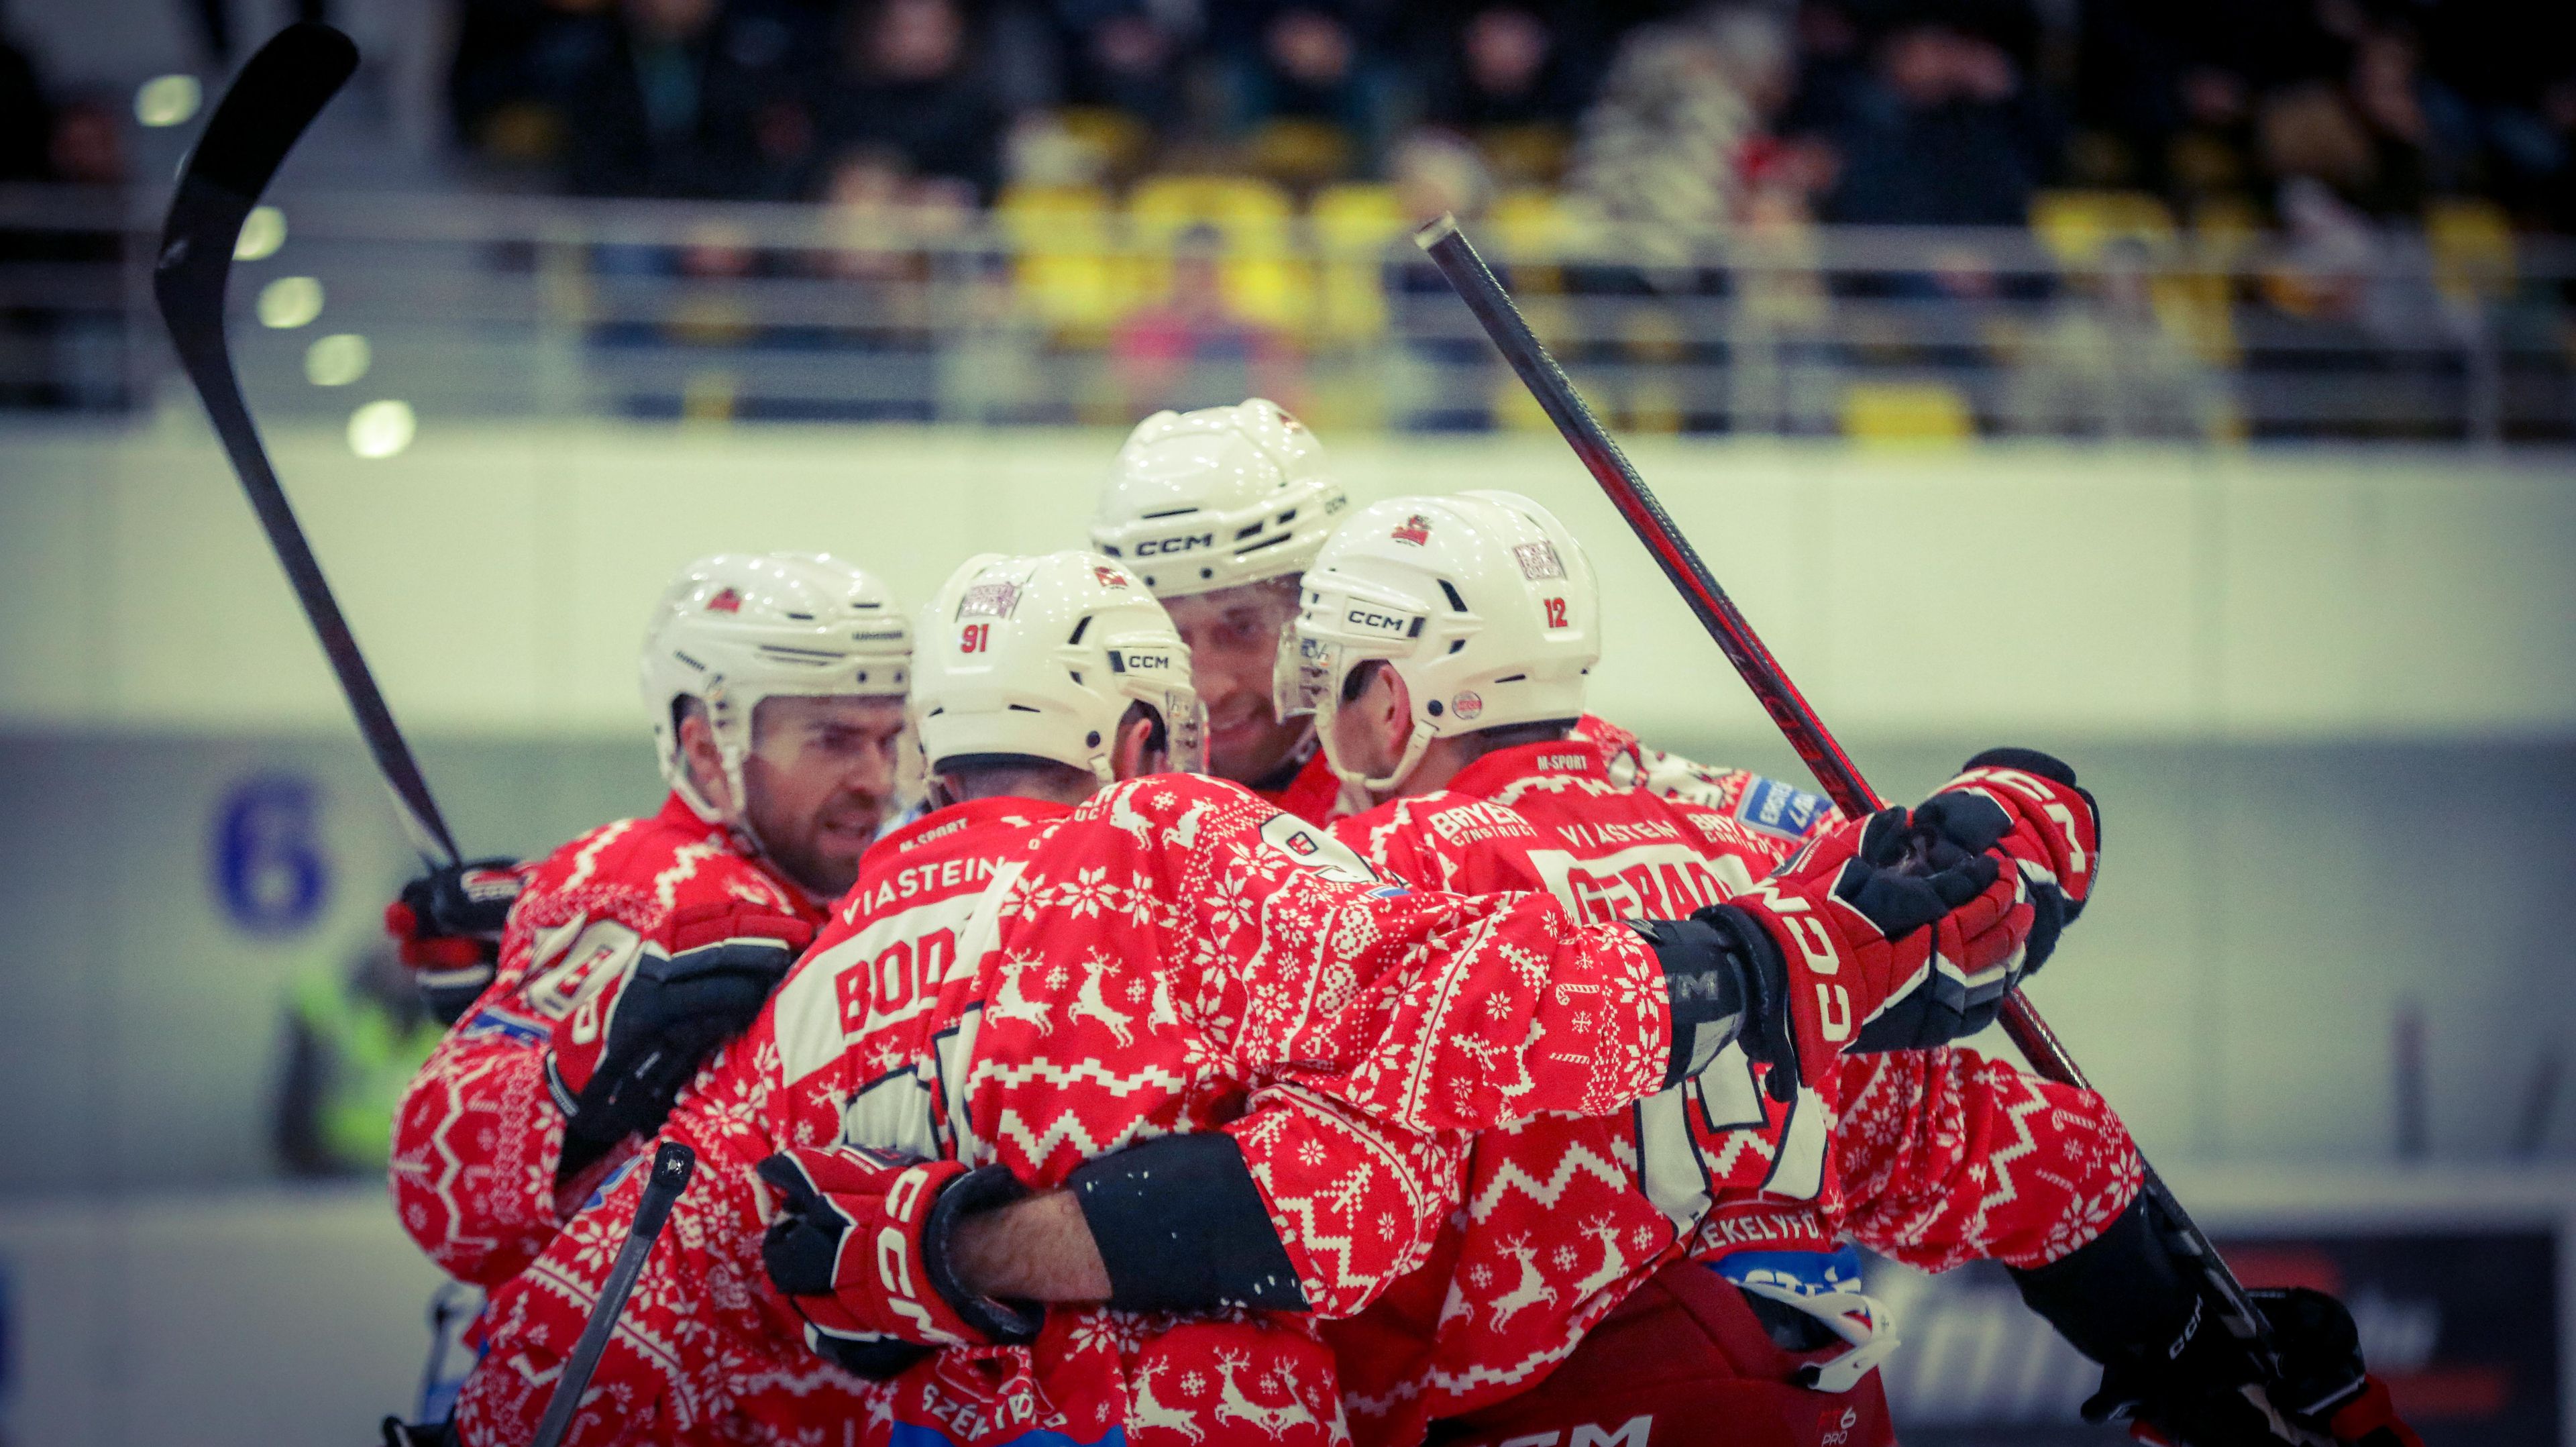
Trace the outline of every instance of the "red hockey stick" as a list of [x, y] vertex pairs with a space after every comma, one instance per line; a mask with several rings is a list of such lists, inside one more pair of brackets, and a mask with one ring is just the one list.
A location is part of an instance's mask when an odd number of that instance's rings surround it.
[[[1497, 278], [1460, 231], [1454, 217], [1445, 216], [1417, 230], [1413, 238], [1451, 284], [1580, 458], [1840, 810], [1854, 818], [1884, 806], [1572, 386], [1564, 371], [1536, 338]], [[2236, 1276], [2149, 1165], [2144, 1186], [2168, 1220], [2176, 1244], [2197, 1261], [2213, 1299], [2235, 1335], [2249, 1343], [2268, 1367], [2277, 1363], [2270, 1327]], [[2091, 1088], [2079, 1065], [2018, 988], [2005, 999], [2000, 1018], [2009, 1036], [2041, 1076], [2075, 1088]]]

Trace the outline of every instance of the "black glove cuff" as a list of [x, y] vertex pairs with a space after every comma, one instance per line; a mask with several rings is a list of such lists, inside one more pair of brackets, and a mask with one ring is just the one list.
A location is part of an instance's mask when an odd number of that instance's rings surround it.
[[1112, 1284], [1108, 1305], [1125, 1310], [1203, 1311], [1234, 1303], [1267, 1310], [1304, 1312], [1310, 1309], [1292, 1263], [1234, 1138], [1220, 1133], [1169, 1136], [1111, 1153], [1080, 1166], [1067, 1177]]
[[1786, 1034], [1770, 1016], [1785, 995], [1786, 965], [1758, 923], [1739, 909], [1721, 904], [1686, 919], [1634, 921], [1632, 925], [1654, 950], [1663, 969], [1672, 1019], [1672, 1047], [1663, 1087], [1668, 1088], [1703, 1071], [1726, 1045], [1740, 1040], [1751, 1058], [1773, 1064], [1783, 1057]]
[[2097, 1238], [2057, 1261], [2033, 1269], [2008, 1268], [2026, 1304], [2086, 1356], [2117, 1373], [2134, 1373], [2154, 1382], [2189, 1377], [2248, 1380], [2226, 1358], [2243, 1356], [2228, 1338], [2226, 1328], [2201, 1299], [2186, 1262], [2177, 1260], [2164, 1238], [2149, 1197], [2142, 1193]]
[[959, 1223], [968, 1216], [995, 1209], [1029, 1194], [1008, 1168], [997, 1164], [980, 1167], [953, 1181], [934, 1201], [922, 1230], [924, 1274], [943, 1300], [970, 1326], [997, 1344], [1018, 1345], [1034, 1340], [1044, 1320], [1044, 1306], [1038, 1302], [1001, 1300], [970, 1292], [955, 1275], [948, 1246]]

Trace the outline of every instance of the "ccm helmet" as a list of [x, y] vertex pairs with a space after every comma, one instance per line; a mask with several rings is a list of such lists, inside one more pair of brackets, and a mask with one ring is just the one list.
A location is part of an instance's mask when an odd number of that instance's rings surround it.
[[[1578, 717], [1583, 711], [1586, 676], [1601, 656], [1597, 586], [1587, 556], [1563, 524], [1535, 500], [1502, 491], [1469, 491], [1452, 496], [1397, 498], [1361, 510], [1334, 534], [1304, 578], [1300, 615], [1282, 651], [1283, 710], [1313, 709], [1328, 758], [1338, 777], [1373, 791], [1395, 788], [1411, 773], [1434, 738], [1517, 724]], [[1354, 670], [1370, 658], [1386, 660], [1410, 694], [1413, 729], [1393, 773], [1377, 779], [1358, 774], [1334, 754], [1332, 717]]]
[[1273, 402], [1256, 397], [1239, 405], [1154, 414], [1136, 427], [1118, 454], [1090, 532], [1096, 549], [1129, 568], [1156, 596], [1171, 599], [1299, 573], [1311, 563], [1347, 503], [1313, 433]]
[[[910, 681], [910, 624], [886, 587], [859, 567], [823, 553], [715, 554], [690, 564], [656, 604], [643, 647], [640, 670], [642, 698], [651, 715], [662, 773], [673, 789], [708, 821], [744, 829], [742, 764], [751, 751], [754, 714], [761, 699], [778, 695], [903, 697]], [[702, 701], [725, 771], [733, 810], [720, 812], [690, 781], [680, 746], [677, 703], [684, 696]]]
[[1104, 783], [1112, 781], [1111, 751], [1119, 723], [1134, 701], [1153, 706], [1164, 720], [1172, 769], [1193, 772], [1204, 770], [1202, 713], [1191, 679], [1189, 651], [1161, 605], [1124, 567], [1097, 553], [1066, 551], [1030, 558], [988, 554], [971, 559], [949, 578], [922, 617], [923, 646], [911, 697], [913, 718], [933, 773], [963, 756], [1031, 756], [1087, 770]]

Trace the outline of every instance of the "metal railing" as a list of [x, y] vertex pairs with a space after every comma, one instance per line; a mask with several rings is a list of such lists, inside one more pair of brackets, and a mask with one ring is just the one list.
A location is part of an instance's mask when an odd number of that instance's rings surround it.
[[[288, 197], [284, 244], [236, 266], [237, 350], [252, 401], [266, 416], [324, 419], [376, 398], [402, 398], [420, 417], [1105, 423], [1262, 392], [1294, 399], [1320, 426], [1425, 429], [1535, 425], [1538, 418], [1396, 223], [1148, 226], [1119, 213], [855, 213], [820, 207], [569, 201], [515, 196]], [[2565, 441], [2576, 431], [2576, 244], [2526, 240], [2473, 256], [2447, 254], [2419, 233], [2383, 232], [2357, 251], [2260, 236], [2113, 241], [2088, 251], [2027, 232], [1804, 228], [1689, 236], [1470, 225], [1585, 391], [1626, 431], [1885, 436], [2023, 435], [2170, 439], [2297, 438]], [[0, 410], [117, 411], [158, 406], [175, 379], [148, 297], [158, 197], [23, 188], [0, 191]]]

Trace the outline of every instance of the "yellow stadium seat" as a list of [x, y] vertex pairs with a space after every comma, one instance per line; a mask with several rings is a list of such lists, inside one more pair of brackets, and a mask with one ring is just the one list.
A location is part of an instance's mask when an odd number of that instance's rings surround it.
[[1387, 248], [1409, 230], [1409, 221], [1392, 187], [1371, 183], [1346, 183], [1322, 188], [1311, 202], [1308, 215], [1315, 244], [1322, 257], [1319, 269], [1315, 331], [1319, 339], [1332, 341], [1374, 338], [1384, 333], [1389, 315], [1382, 282]]
[[2162, 200], [2150, 194], [2135, 192], [2058, 190], [2041, 192], [2033, 199], [2030, 219], [2034, 232], [2061, 266], [2081, 269], [2096, 260], [2104, 246], [2115, 239], [2134, 239], [2161, 253], [2170, 249], [2177, 236], [2172, 214]]
[[2425, 219], [2427, 241], [2433, 257], [2436, 285], [2445, 299], [2457, 304], [2469, 304], [2501, 294], [2512, 285], [2516, 272], [2515, 244], [2510, 220], [2498, 205], [2478, 198], [2441, 198], [2429, 203]]
[[1846, 436], [1865, 444], [1954, 443], [1974, 436], [1974, 415], [1965, 396], [1957, 389], [1940, 383], [1861, 382], [1848, 385], [1842, 399], [1842, 430]]
[[1291, 252], [1291, 204], [1284, 189], [1258, 178], [1230, 176], [1156, 176], [1139, 183], [1129, 198], [1128, 217], [1137, 262], [1129, 272], [1130, 295], [1138, 301], [1158, 299], [1169, 293], [1169, 250], [1188, 232], [1205, 226], [1219, 235], [1223, 253], [1222, 277], [1228, 303], [1246, 319], [1286, 330], [1303, 331], [1310, 317], [1312, 285], [1306, 265]]
[[1131, 114], [1108, 107], [1075, 106], [1055, 111], [1055, 118], [1068, 134], [1097, 160], [1103, 174], [1120, 175], [1131, 171], [1152, 143], [1152, 133], [1143, 122]]
[[996, 216], [1015, 253], [1013, 273], [1015, 295], [1027, 315], [1058, 331], [1097, 333], [1115, 320], [1125, 305], [1125, 287], [1111, 231], [1112, 208], [1106, 191], [1087, 185], [1011, 186], [997, 199]]
[[1515, 292], [1553, 292], [1562, 290], [1561, 270], [1556, 262], [1570, 246], [1576, 229], [1555, 192], [1537, 187], [1505, 192], [1490, 206], [1486, 220], [1501, 263], [1511, 267]]
[[1335, 124], [1308, 119], [1286, 118], [1265, 122], [1250, 135], [1244, 151], [1252, 171], [1282, 184], [1303, 189], [1343, 176], [1348, 173], [1355, 148], [1348, 133]]

